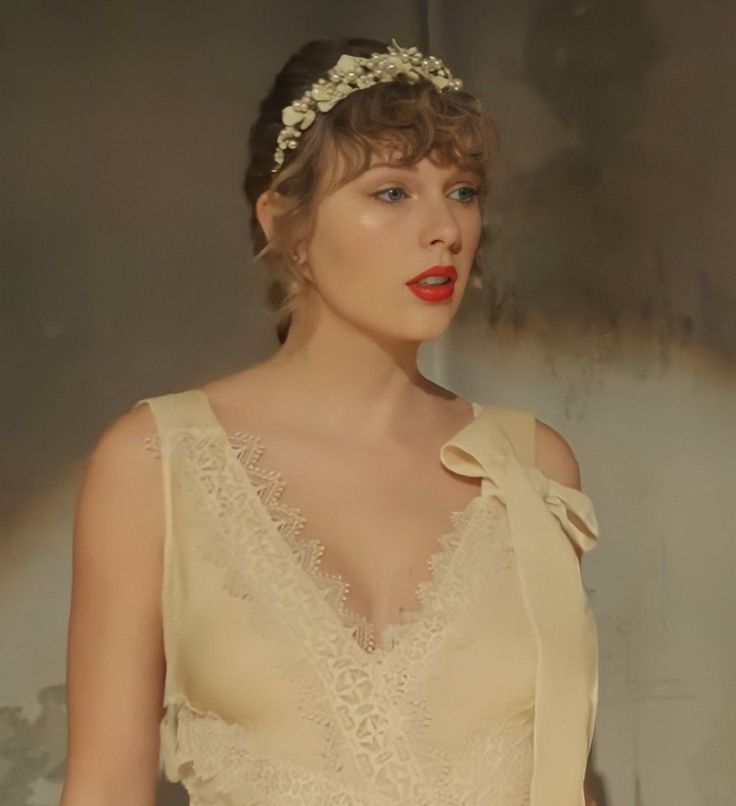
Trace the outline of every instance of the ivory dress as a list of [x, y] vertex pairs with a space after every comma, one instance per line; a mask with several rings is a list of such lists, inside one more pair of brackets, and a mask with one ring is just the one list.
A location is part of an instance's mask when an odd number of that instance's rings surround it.
[[[160, 724], [161, 760], [167, 779], [183, 783], [193, 806], [581, 806], [584, 775], [597, 707], [597, 631], [571, 540], [587, 551], [595, 545], [599, 529], [589, 496], [546, 477], [534, 467], [534, 416], [530, 412], [473, 403], [474, 418], [441, 446], [438, 459], [453, 472], [481, 479], [479, 491], [464, 510], [452, 512], [429, 563], [431, 578], [416, 589], [421, 606], [383, 633], [385, 644], [370, 652], [361, 643], [365, 622], [344, 606], [345, 582], [319, 571], [320, 543], [299, 534], [305, 523], [298, 510], [279, 501], [287, 483], [276, 469], [260, 464], [265, 447], [257, 435], [225, 432], [203, 391], [196, 389], [139, 400], [150, 406], [158, 428], [149, 445], [161, 457], [166, 513], [162, 607], [166, 670], [163, 717]], [[579, 530], [567, 515], [572, 510], [584, 521], [590, 533]]]

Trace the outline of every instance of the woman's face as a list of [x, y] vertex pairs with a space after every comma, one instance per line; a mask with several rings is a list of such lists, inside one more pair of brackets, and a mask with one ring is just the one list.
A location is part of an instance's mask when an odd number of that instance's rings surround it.
[[[480, 238], [482, 213], [476, 193], [481, 179], [477, 173], [452, 167], [439, 169], [426, 158], [412, 167], [394, 167], [380, 164], [386, 158], [375, 154], [368, 170], [319, 201], [312, 238], [305, 251], [312, 279], [316, 287], [318, 305], [327, 307], [328, 313], [340, 317], [358, 327], [386, 338], [421, 341], [436, 337], [447, 328], [460, 304]], [[417, 275], [432, 266], [451, 266], [458, 272], [452, 295], [438, 301], [428, 301], [415, 294], [406, 283]]]

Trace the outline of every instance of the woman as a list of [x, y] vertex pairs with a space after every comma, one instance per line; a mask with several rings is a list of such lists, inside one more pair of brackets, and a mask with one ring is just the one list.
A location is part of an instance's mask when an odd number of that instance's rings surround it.
[[62, 806], [153, 804], [160, 749], [168, 778], [182, 781], [197, 806], [388, 804], [580, 806], [597, 699], [596, 630], [581, 583], [579, 558], [599, 534], [590, 499], [581, 492], [577, 461], [564, 438], [529, 412], [467, 402], [420, 375], [416, 365], [418, 346], [448, 328], [469, 282], [484, 234], [482, 209], [495, 142], [492, 120], [439, 60], [370, 39], [307, 43], [280, 72], [251, 131], [246, 193], [253, 207], [253, 244], [275, 274], [272, 292], [281, 347], [266, 361], [200, 388], [144, 399], [107, 429], [93, 453], [78, 504], [69, 644], [69, 760]]

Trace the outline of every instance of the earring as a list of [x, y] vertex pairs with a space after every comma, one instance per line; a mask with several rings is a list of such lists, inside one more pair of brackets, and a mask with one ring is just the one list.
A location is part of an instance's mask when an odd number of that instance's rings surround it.
[[308, 261], [304, 258], [295, 255], [294, 258], [297, 265], [301, 273], [307, 282], [311, 282], [311, 274], [310, 274]]
[[306, 258], [300, 256], [298, 252], [295, 251], [291, 253], [291, 258], [296, 265], [300, 267], [306, 266], [307, 264]]

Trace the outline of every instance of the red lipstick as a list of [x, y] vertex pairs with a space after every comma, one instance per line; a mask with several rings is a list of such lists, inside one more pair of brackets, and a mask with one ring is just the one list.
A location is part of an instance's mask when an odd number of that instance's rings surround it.
[[[427, 269], [414, 277], [405, 284], [417, 296], [426, 301], [444, 301], [452, 296], [457, 275], [456, 269], [450, 265], [437, 265]], [[420, 284], [419, 281], [427, 277], [440, 278], [445, 278], [443, 282], [435, 281], [431, 284]]]

